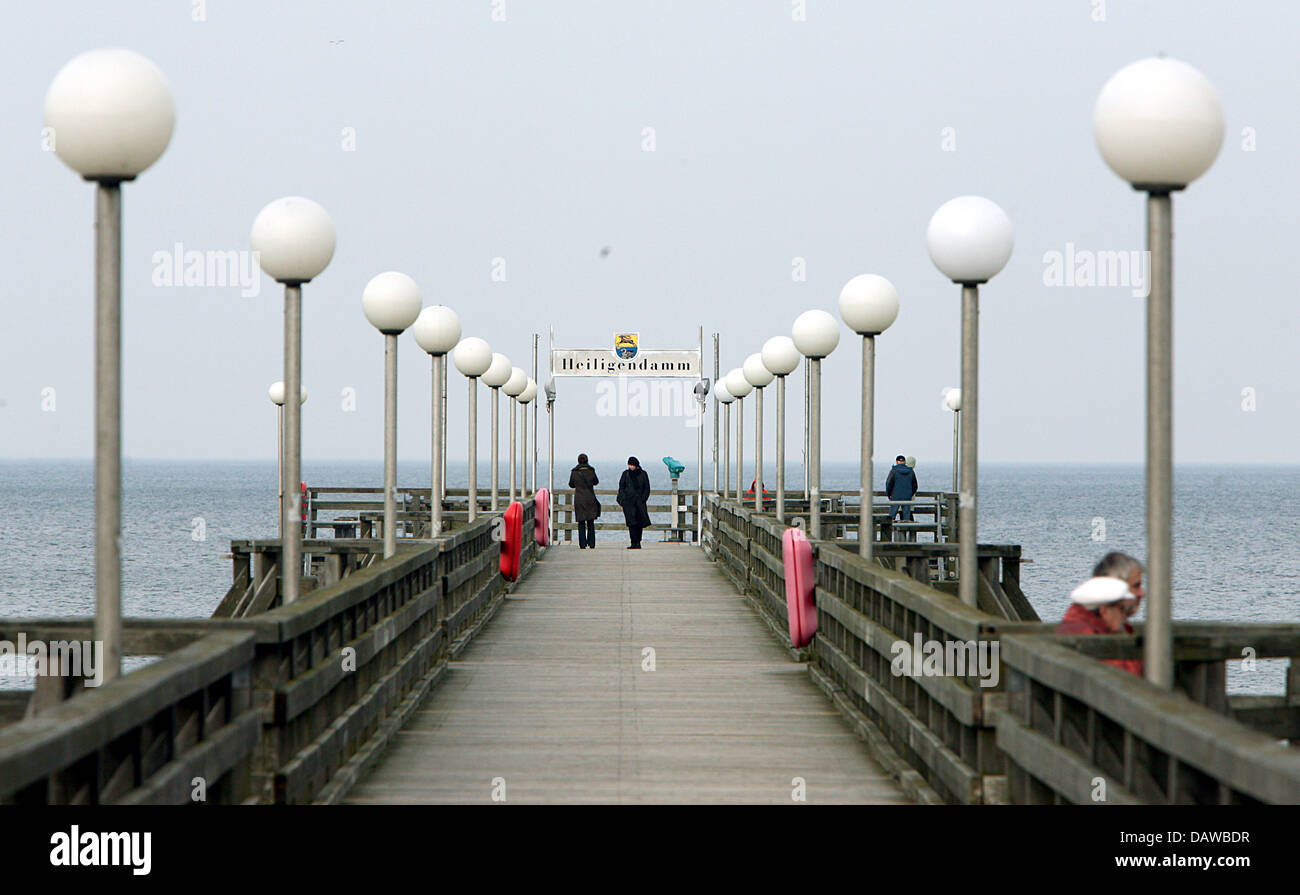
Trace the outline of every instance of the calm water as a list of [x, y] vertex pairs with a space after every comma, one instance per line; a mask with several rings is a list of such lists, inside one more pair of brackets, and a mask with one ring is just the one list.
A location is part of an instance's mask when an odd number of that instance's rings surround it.
[[[130, 616], [208, 617], [230, 583], [229, 543], [232, 539], [275, 536], [275, 463], [126, 461], [124, 475], [124, 612]], [[1175, 618], [1250, 621], [1300, 621], [1300, 467], [1179, 466], [1176, 477]], [[1068, 593], [1106, 550], [1121, 549], [1143, 557], [1143, 474], [1141, 466], [986, 466], [981, 473], [981, 541], [1023, 545], [1022, 587], [1043, 619], [1058, 620], [1068, 603]], [[0, 614], [42, 616], [93, 614], [93, 514], [92, 469], [89, 461], [0, 461]], [[304, 462], [304, 478], [312, 485], [382, 485], [381, 464]], [[822, 477], [826, 489], [856, 490], [856, 464], [826, 464]], [[427, 465], [408, 462], [399, 468], [399, 485], [428, 487]], [[596, 460], [603, 486], [615, 487], [623, 462]], [[941, 487], [950, 480], [950, 468], [928, 472], [917, 468], [924, 488]], [[468, 477], [464, 463], [449, 466], [449, 486], [464, 487]], [[655, 488], [669, 487], [665, 469], [646, 462]], [[1280, 690], [1278, 663], [1269, 663], [1259, 676]], [[1232, 670], [1233, 688], [1259, 689]], [[788, 488], [801, 487], [800, 469], [789, 470]], [[557, 485], [567, 484], [568, 462], [556, 471]], [[683, 490], [694, 490], [693, 469], [681, 481]], [[877, 466], [876, 483], [881, 486], [887, 467]], [[485, 465], [479, 476], [480, 488], [488, 478]]]

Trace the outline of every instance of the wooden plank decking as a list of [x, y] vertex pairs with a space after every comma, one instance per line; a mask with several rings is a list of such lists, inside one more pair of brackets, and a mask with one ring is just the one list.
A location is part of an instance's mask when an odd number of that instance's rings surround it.
[[[724, 576], [694, 546], [647, 542], [643, 551], [627, 551], [622, 543], [602, 543], [595, 551], [566, 546], [551, 549], [447, 674], [369, 774], [347, 797], [353, 803], [492, 803], [495, 778], [503, 778], [507, 803], [793, 803], [794, 778], [804, 778], [808, 803], [906, 803], [904, 798], [798, 663], [793, 663]], [[643, 670], [646, 647], [654, 649], [655, 671]]]

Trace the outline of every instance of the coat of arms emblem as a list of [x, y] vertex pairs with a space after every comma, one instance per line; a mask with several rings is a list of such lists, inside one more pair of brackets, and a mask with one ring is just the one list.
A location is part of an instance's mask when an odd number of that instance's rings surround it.
[[615, 352], [618, 358], [626, 360], [632, 359], [636, 356], [638, 349], [638, 334], [634, 333], [620, 333], [614, 335], [614, 344]]

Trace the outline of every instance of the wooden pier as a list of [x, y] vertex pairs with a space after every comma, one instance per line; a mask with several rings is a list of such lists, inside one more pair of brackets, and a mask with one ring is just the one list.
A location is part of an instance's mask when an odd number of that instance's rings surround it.
[[700, 551], [686, 544], [648, 542], [640, 552], [610, 542], [593, 550], [555, 549], [507, 599], [492, 623], [449, 668], [440, 687], [411, 718], [368, 777], [353, 789], [347, 801], [366, 803], [490, 803], [496, 795], [509, 802], [616, 803], [792, 803], [798, 796], [810, 803], [904, 803], [900, 790], [867, 754], [849, 726], [767, 632], [764, 624]]
[[[92, 690], [73, 678], [39, 678], [36, 694], [0, 699], [0, 804], [452, 802], [741, 802], [1222, 804], [1300, 801], [1300, 625], [1181, 622], [1173, 626], [1177, 687], [1162, 690], [1098, 660], [1141, 656], [1141, 636], [1065, 637], [1037, 617], [1019, 585], [1019, 546], [979, 545], [976, 569], [961, 570], [943, 525], [932, 541], [891, 540], [877, 515], [878, 551], [870, 563], [858, 557], [855, 539], [814, 541], [818, 634], [797, 650], [787, 636], [780, 541], [785, 525], [748, 504], [705, 494], [702, 544], [648, 542], [641, 552], [602, 542], [594, 552], [525, 537], [519, 581], [502, 578], [495, 516], [456, 520], [439, 539], [404, 536], [390, 559], [374, 538], [310, 538], [301, 597], [281, 605], [278, 541], [234, 541], [231, 583], [212, 618], [126, 620], [124, 649], [157, 660]], [[897, 645], [919, 639], [989, 651], [991, 668], [902, 675], [890, 663]], [[1285, 693], [1245, 696], [1227, 693], [1225, 665], [1248, 652], [1253, 658], [1288, 660]], [[0, 619], [0, 640], [89, 639], [90, 619]], [[978, 607], [965, 606], [953, 593], [960, 574], [977, 574]], [[533, 500], [523, 500], [525, 534], [534, 532]]]

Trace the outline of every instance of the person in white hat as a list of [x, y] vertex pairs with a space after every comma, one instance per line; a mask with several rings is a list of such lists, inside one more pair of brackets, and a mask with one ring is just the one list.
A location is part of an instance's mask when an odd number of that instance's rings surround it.
[[[1127, 602], [1135, 598], [1127, 582], [1116, 577], [1099, 576], [1090, 578], [1075, 588], [1071, 595], [1072, 603], [1056, 630], [1057, 634], [1132, 634], [1134, 629], [1128, 624]], [[1141, 659], [1112, 659], [1102, 661], [1140, 676], [1144, 673]]]

